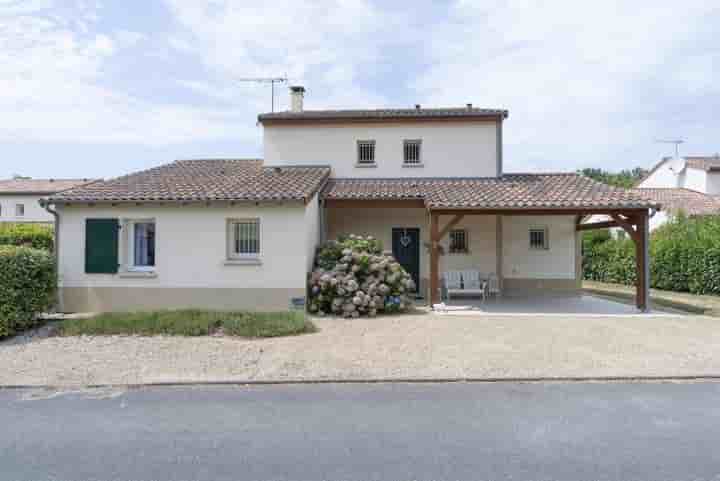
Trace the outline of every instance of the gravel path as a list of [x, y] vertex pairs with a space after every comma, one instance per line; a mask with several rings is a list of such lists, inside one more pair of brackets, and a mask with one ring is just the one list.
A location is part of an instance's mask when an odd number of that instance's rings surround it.
[[22, 336], [0, 343], [0, 385], [37, 385], [70, 386], [94, 384], [130, 384], [154, 382], [305, 379], [309, 380], [340, 379], [483, 377], [666, 376], [720, 375], [720, 320], [699, 316], [516, 316], [419, 314], [358, 320], [317, 319], [318, 333], [286, 338], [253, 340], [225, 337], [137, 337], [131, 336], [83, 337], [53, 337], [51, 326], [34, 335]]

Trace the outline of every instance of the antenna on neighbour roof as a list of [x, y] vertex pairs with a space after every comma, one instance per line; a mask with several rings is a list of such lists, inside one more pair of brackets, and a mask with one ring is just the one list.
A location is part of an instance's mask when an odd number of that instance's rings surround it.
[[239, 78], [235, 81], [242, 82], [269, 83], [271, 84], [271, 112], [274, 112], [275, 96], [275, 83], [281, 83], [289, 81], [286, 74], [284, 77], [257, 77]]
[[658, 139], [654, 141], [657, 143], [672, 144], [676, 145], [675, 146], [675, 159], [679, 159], [679, 151], [680, 145], [684, 143], [686, 141], [682, 139]]

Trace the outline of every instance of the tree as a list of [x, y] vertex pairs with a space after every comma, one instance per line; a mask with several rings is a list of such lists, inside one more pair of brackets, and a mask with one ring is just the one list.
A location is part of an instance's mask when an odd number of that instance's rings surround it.
[[646, 175], [648, 171], [640, 167], [636, 167], [632, 169], [624, 169], [617, 173], [615, 173], [598, 168], [585, 168], [578, 171], [579, 174], [586, 176], [595, 180], [609, 185], [626, 188], [631, 188], [641, 179]]

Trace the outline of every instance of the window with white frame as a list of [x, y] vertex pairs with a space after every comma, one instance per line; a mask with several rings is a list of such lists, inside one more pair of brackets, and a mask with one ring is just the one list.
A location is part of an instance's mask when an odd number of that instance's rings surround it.
[[358, 165], [375, 165], [375, 140], [361, 140], [357, 142], [357, 149], [358, 153], [357, 162]]
[[133, 271], [155, 271], [156, 249], [156, 229], [155, 220], [132, 220], [127, 222], [128, 230], [128, 256], [127, 269]]
[[450, 231], [449, 240], [450, 238], [449, 253], [468, 253], [468, 234], [466, 229], [455, 229]]
[[404, 140], [403, 147], [403, 159], [404, 165], [415, 166], [422, 164], [421, 149], [422, 144], [421, 140]]
[[549, 248], [548, 239], [548, 231], [547, 227], [534, 227], [529, 229], [529, 245], [530, 249], [537, 250], [545, 250]]
[[228, 258], [235, 259], [258, 258], [260, 254], [260, 223], [259, 219], [236, 219], [228, 221]]
[[25, 215], [25, 208], [24, 204], [23, 204], [19, 203], [21, 204], [16, 204], [15, 209], [15, 216], [18, 217], [24, 217]]

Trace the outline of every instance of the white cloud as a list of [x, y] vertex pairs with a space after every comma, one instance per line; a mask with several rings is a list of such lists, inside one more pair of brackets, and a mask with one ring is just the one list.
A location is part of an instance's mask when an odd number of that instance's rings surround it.
[[[666, 106], [670, 97], [696, 95], [712, 88], [712, 65], [720, 60], [717, 52], [703, 53], [703, 42], [714, 7], [703, 1], [668, 2], [650, 1], [627, 2], [618, 0], [597, 2], [549, 1], [457, 2], [451, 10], [449, 20], [434, 27], [428, 56], [431, 67], [418, 78], [415, 87], [431, 104], [459, 104], [464, 102], [508, 108], [511, 114], [506, 129], [506, 139], [511, 165], [521, 169], [570, 169], [585, 165], [621, 168], [653, 161], [659, 147], [651, 143], [668, 121]], [[648, 97], [647, 89], [655, 89]]]
[[[286, 0], [271, 2], [242, 2], [166, 0], [183, 30], [172, 37], [172, 44], [184, 52], [194, 51], [220, 84], [233, 85], [233, 79], [245, 77], [260, 77], [288, 75], [291, 83], [305, 84], [309, 90], [308, 102], [312, 108], [385, 104], [387, 100], [379, 90], [360, 87], [358, 68], [374, 68], [374, 64], [382, 55], [388, 35], [380, 32], [393, 31], [394, 35], [402, 35], [401, 24], [396, 16], [381, 11], [374, 5], [364, 0], [352, 0], [305, 2]], [[286, 94], [280, 100], [282, 105], [287, 105]]]
[[[414, 1], [401, 5], [365, 0], [245, 2], [214, 0], [164, 0], [173, 21], [142, 33], [115, 26], [101, 4], [80, 0], [0, 0], [0, 140], [118, 142], [156, 146], [184, 142], [241, 140], [256, 146], [260, 138], [254, 120], [257, 112], [269, 110], [269, 86], [236, 82], [240, 77], [289, 75], [291, 81], [308, 87], [307, 108], [365, 107], [398, 105], [401, 100], [437, 106], [466, 104], [509, 108], [510, 115], [505, 132], [509, 167], [524, 170], [569, 170], [584, 165], [620, 167], [652, 162], [665, 148], [651, 143], [654, 138], [681, 135], [694, 139], [715, 139], [714, 110], [719, 89], [714, 66], [720, 63], [715, 43], [718, 14], [705, 0], [686, 0], [682, 3], [658, 0], [584, 2], [570, 1], [457, 1], [446, 8]], [[148, 62], [136, 71], [120, 60], [143, 54]], [[280, 88], [277, 97], [281, 109], [287, 107], [287, 90]], [[718, 150], [708, 140], [694, 151]], [[157, 69], [147, 69], [156, 60]]]
[[144, 38], [143, 34], [121, 30], [111, 33], [95, 32], [98, 15], [93, 5], [80, 2], [67, 9], [67, 3], [53, 5], [48, 2], [12, 2], [2, 0], [0, 4], [0, 43], [3, 47], [0, 51], [0, 140], [12, 141], [107, 142], [158, 145], [180, 142], [233, 138], [248, 138], [250, 131], [237, 133], [237, 126], [241, 118], [237, 112], [169, 103], [160, 97], [149, 100], [134, 97], [113, 86], [112, 79], [105, 76], [103, 71], [123, 49], [134, 46]]

